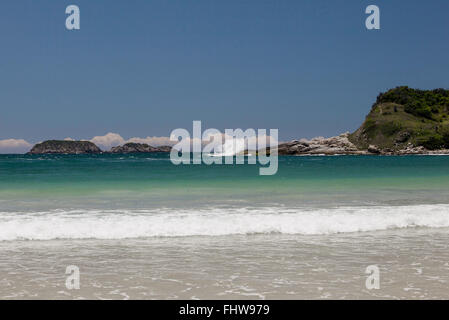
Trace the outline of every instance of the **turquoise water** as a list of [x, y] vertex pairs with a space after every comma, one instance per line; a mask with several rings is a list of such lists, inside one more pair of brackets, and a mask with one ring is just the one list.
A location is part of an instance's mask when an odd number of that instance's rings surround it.
[[[199, 200], [217, 202], [229, 200], [258, 201], [265, 203], [282, 203], [309, 204], [318, 199], [321, 204], [350, 203], [354, 202], [382, 204], [392, 202], [411, 201], [415, 203], [449, 203], [449, 156], [415, 156], [393, 157], [370, 156], [304, 157], [279, 157], [279, 170], [275, 176], [258, 176], [258, 165], [173, 165], [166, 154], [108, 155], [51, 155], [40, 156], [32, 155], [0, 155], [0, 200], [7, 201], [12, 199], [26, 201], [52, 199], [72, 199], [80, 202], [110, 197], [114, 201], [140, 200], [144, 208], [154, 201], [168, 205], [183, 201], [187, 204]], [[141, 205], [136, 201], [135, 206]]]
[[449, 227], [449, 156], [341, 156], [279, 157], [279, 170], [275, 176], [259, 176], [259, 165], [173, 165], [167, 154], [148, 154], [106, 155], [0, 155], [0, 240], [71, 238], [117, 238], [163, 236], [216, 235], [258, 233], [312, 234], [367, 231], [420, 226], [431, 227]]

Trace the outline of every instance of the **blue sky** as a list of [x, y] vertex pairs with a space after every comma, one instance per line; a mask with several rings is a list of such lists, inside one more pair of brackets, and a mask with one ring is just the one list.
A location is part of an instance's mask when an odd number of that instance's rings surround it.
[[[400, 85], [422, 88], [449, 87], [449, 2], [445, 0], [420, 1], [300, 0], [289, 1], [243, 0], [121, 1], [87, 0], [53, 1], [2, 0], [0, 6], [0, 139], [23, 139], [30, 143], [52, 138], [90, 139], [111, 132], [128, 139], [133, 137], [166, 136], [175, 128], [191, 128], [193, 120], [202, 120], [204, 128], [278, 128], [281, 140], [318, 136], [330, 136], [355, 129], [360, 125], [379, 92]], [[69, 31], [65, 28], [65, 7], [71, 4], [79, 5], [81, 13], [81, 30]], [[371, 4], [379, 5], [381, 12], [381, 30], [368, 31], [365, 27], [365, 8]]]

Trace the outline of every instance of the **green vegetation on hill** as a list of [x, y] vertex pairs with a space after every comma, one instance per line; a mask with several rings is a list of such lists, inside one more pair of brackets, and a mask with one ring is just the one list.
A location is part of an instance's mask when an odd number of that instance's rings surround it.
[[382, 149], [400, 150], [410, 143], [414, 146], [422, 146], [430, 150], [449, 148], [449, 90], [442, 89], [426, 90], [411, 89], [406, 86], [401, 86], [380, 94], [361, 127], [348, 137], [357, 147], [365, 149], [370, 145], [375, 145]]

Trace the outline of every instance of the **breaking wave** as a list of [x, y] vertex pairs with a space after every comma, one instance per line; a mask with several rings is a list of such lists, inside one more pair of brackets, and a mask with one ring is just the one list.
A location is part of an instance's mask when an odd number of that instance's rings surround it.
[[23, 240], [82, 239], [116, 239], [158, 237], [213, 236], [263, 234], [273, 233], [288, 234], [312, 235], [361, 232], [418, 227], [426, 227], [430, 228], [449, 227], [449, 205], [434, 205], [366, 207], [343, 207], [328, 209], [278, 208], [240, 208], [188, 210], [170, 209], [140, 210], [62, 210], [35, 212], [0, 212], [0, 241]]

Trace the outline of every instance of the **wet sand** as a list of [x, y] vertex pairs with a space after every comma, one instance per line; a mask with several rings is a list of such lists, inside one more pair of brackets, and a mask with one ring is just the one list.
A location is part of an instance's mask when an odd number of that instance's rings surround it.
[[[250, 299], [449, 299], [449, 229], [422, 228], [373, 232], [311, 236], [292, 236], [275, 234], [238, 236], [153, 238], [125, 240], [90, 240], [6, 241], [0, 242], [0, 299]], [[380, 272], [380, 289], [368, 290], [365, 285], [366, 277], [365, 270], [368, 265], [378, 265]], [[70, 265], [77, 265], [80, 270], [80, 289], [67, 290], [65, 268]]]

